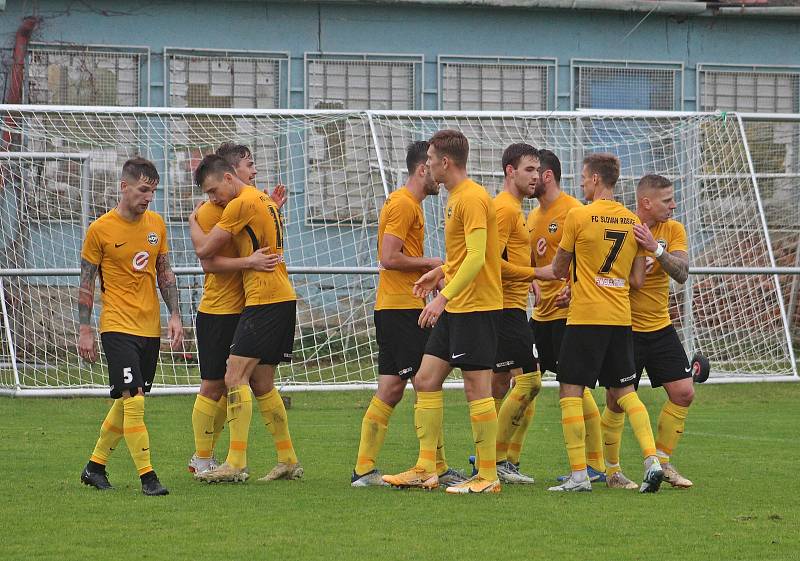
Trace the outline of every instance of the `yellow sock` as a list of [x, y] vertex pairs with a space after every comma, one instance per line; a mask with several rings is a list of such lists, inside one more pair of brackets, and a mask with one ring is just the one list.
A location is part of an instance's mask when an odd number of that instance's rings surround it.
[[617, 402], [627, 415], [636, 438], [639, 443], [643, 457], [655, 456], [656, 449], [648, 412], [636, 393], [632, 392], [618, 399]]
[[519, 464], [522, 451], [527, 433], [527, 429], [531, 423], [534, 417], [536, 409], [536, 399], [533, 400], [525, 410], [524, 414], [518, 426], [511, 436], [508, 446], [507, 455], [506, 459], [513, 464]]
[[607, 471], [607, 476], [612, 475], [620, 470], [620, 451], [625, 417], [625, 413], [617, 413], [605, 406], [602, 416], [602, 435], [604, 446], [604, 452]]
[[212, 441], [212, 450], [216, 449], [216, 445], [224, 429], [227, 418], [227, 397], [224, 393], [216, 403], [216, 408], [213, 425], [214, 434]]
[[195, 453], [196, 457], [206, 459], [211, 457], [213, 451], [214, 429], [214, 422], [217, 409], [217, 402], [198, 394], [195, 401], [192, 413], [192, 425], [194, 434], [195, 446]]
[[249, 385], [240, 385], [229, 389], [227, 396], [227, 420], [230, 433], [229, 451], [225, 462], [233, 467], [240, 469], [247, 466], [247, 448], [250, 424], [252, 416], [252, 399]]
[[588, 465], [599, 472], [606, 472], [606, 467], [603, 454], [603, 445], [600, 412], [591, 392], [588, 388], [585, 388], [582, 400], [583, 411], [586, 434], [586, 456]]
[[516, 376], [514, 386], [506, 397], [498, 413], [498, 426], [496, 450], [496, 462], [507, 460], [509, 445], [512, 435], [516, 435], [518, 439], [518, 445], [522, 446], [531, 418], [526, 418], [526, 411], [540, 391], [541, 385], [541, 374], [537, 372], [523, 374]]
[[139, 395], [128, 398], [123, 398], [124, 420], [123, 425], [125, 441], [139, 475], [143, 475], [153, 470], [151, 463], [149, 437], [144, 421], [144, 395]]
[[492, 397], [469, 401], [469, 411], [476, 451], [479, 475], [481, 478], [493, 481], [497, 479], [496, 460], [496, 443], [498, 426], [497, 415]]
[[294, 464], [298, 462], [289, 431], [288, 422], [288, 418], [283, 401], [277, 389], [273, 387], [271, 391], [266, 394], [257, 397], [258, 405], [265, 424], [272, 435], [277, 454], [278, 463]]
[[437, 440], [436, 457], [436, 468], [437, 474], [442, 474], [448, 470], [449, 468], [445, 455], [443, 434], [443, 430], [440, 429], [439, 436]]
[[112, 452], [123, 437], [124, 431], [123, 427], [124, 417], [122, 399], [115, 399], [101, 426], [100, 434], [90, 460], [99, 464], [106, 465]]
[[443, 411], [443, 391], [434, 392], [417, 392], [417, 401], [414, 414], [416, 433], [419, 440], [419, 455], [416, 465], [429, 473], [436, 472], [437, 445], [442, 431]]
[[375, 461], [382, 447], [388, 427], [389, 420], [393, 412], [393, 408], [374, 395], [369, 406], [362, 419], [360, 441], [355, 472], [359, 477], [375, 469]]
[[562, 428], [571, 471], [578, 471], [585, 470], [587, 466], [585, 452], [585, 428], [583, 414], [582, 399], [579, 397], [560, 398], [560, 402], [562, 421]]
[[493, 398], [495, 410], [496, 410], [496, 413], [500, 413], [499, 412], [502, 407], [504, 400], [503, 398]]
[[657, 454], [664, 462], [668, 462], [684, 431], [686, 418], [688, 414], [688, 407], [679, 406], [668, 400], [663, 407], [658, 420], [658, 430], [656, 444]]

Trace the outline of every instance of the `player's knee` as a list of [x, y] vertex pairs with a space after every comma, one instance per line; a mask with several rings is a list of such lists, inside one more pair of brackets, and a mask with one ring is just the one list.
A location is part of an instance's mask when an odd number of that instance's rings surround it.
[[670, 400], [677, 405], [684, 407], [690, 406], [693, 401], [695, 393], [693, 385], [688, 384], [674, 390], [670, 396]]

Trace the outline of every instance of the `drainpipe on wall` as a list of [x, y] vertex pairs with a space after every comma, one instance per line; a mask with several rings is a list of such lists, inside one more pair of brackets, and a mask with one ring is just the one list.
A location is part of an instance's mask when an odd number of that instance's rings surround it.
[[[10, 83], [4, 102], [10, 104], [18, 104], [22, 103], [23, 95], [24, 75], [25, 59], [32, 32], [37, 28], [41, 20], [36, 17], [26, 17], [16, 32], [14, 50], [13, 48], [12, 68], [10, 74]], [[9, 147], [11, 140], [11, 129], [13, 129], [14, 123], [12, 117], [8, 117], [6, 123], [10, 127], [3, 133], [2, 146], [5, 148]]]

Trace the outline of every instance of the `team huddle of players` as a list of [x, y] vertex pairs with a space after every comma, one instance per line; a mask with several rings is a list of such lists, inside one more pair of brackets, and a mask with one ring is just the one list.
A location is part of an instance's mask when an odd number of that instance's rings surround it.
[[[668, 313], [669, 277], [683, 283], [689, 273], [685, 229], [670, 217], [675, 207], [672, 184], [659, 175], [646, 175], [638, 183], [636, 214], [612, 199], [620, 171], [619, 159], [610, 154], [591, 154], [583, 161], [582, 184], [587, 206], [560, 190], [561, 166], [556, 154], [521, 143], [510, 145], [503, 153], [504, 188], [494, 199], [467, 175], [468, 141], [459, 131], [441, 130], [428, 141], [412, 142], [407, 151], [408, 183], [391, 194], [381, 212], [377, 244], [380, 269], [374, 318], [378, 348], [378, 388], [363, 418], [352, 486], [445, 487], [448, 493], [498, 493], [504, 483], [534, 483], [518, 466], [545, 369], [557, 374], [569, 471], [551, 491], [591, 491], [592, 482], [655, 493], [663, 480], [682, 488], [693, 485], [668, 462], [683, 430], [693, 391], [691, 370]], [[195, 172], [195, 181], [208, 197], [190, 216], [191, 238], [206, 275], [196, 326], [202, 383], [191, 414], [196, 448], [188, 467], [199, 481], [232, 483], [248, 479], [247, 446], [253, 395], [274, 442], [279, 462], [262, 480], [297, 479], [304, 474], [289, 434], [286, 410], [274, 384], [275, 366], [292, 358], [296, 298], [283, 260], [282, 185], [269, 194], [254, 188], [255, 164], [247, 147], [228, 144], [204, 158]], [[81, 480], [99, 489], [111, 488], [105, 470], [111, 451], [123, 437], [138, 469], [144, 494], [166, 494], [151, 465], [143, 401], [155, 374], [160, 329], [156, 281], [171, 314], [168, 332], [172, 348], [180, 348], [182, 337], [175, 282], [167, 257], [166, 230], [162, 219], [147, 208], [160, 178], [152, 163], [136, 158], [123, 166], [120, 203], [89, 227], [81, 256], [79, 355], [92, 362], [97, 356], [90, 322], [95, 280], [99, 273], [102, 293], [101, 338], [107, 358], [113, 403]], [[462, 372], [475, 445], [471, 478], [447, 465], [443, 435], [443, 382], [454, 367]], [[382, 475], [375, 465], [394, 409], [410, 379], [415, 390], [414, 422], [420, 450], [413, 468], [395, 475]], [[438, 194], [441, 184], [449, 192], [445, 214], [445, 259], [424, 256], [424, 198]], [[620, 470], [619, 449], [626, 414], [642, 450], [645, 470], [640, 487]], [[663, 385], [668, 394], [654, 438], [647, 411], [634, 391], [645, 368], [653, 386]], [[214, 446], [226, 422], [230, 432], [229, 452], [222, 465], [214, 459]], [[590, 391], [598, 382], [606, 388], [606, 407], [601, 415]], [[540, 205], [525, 219], [521, 201], [536, 196]], [[536, 305], [529, 324], [526, 307], [531, 292]]]

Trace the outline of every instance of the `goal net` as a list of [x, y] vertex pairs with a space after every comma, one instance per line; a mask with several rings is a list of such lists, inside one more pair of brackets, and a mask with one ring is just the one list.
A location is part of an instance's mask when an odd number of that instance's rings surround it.
[[[93, 366], [77, 357], [77, 275], [82, 237], [88, 224], [117, 203], [121, 163], [137, 154], [156, 162], [162, 178], [153, 208], [167, 221], [172, 264], [177, 271], [186, 347], [175, 353], [163, 344], [156, 385], [176, 392], [200, 383], [193, 320], [204, 282], [188, 234], [187, 216], [202, 197], [191, 176], [202, 157], [227, 140], [248, 145], [256, 158], [258, 188], [270, 188], [280, 182], [289, 186], [289, 198], [284, 210], [286, 259], [299, 300], [294, 364], [279, 367], [278, 375], [283, 386], [344, 387], [376, 381], [376, 350], [372, 322], [377, 274], [377, 220], [385, 197], [405, 181], [405, 149], [409, 142], [429, 138], [438, 128], [459, 128], [470, 140], [469, 174], [494, 194], [502, 187], [501, 153], [508, 144], [523, 141], [553, 150], [562, 160], [564, 190], [579, 197], [580, 164], [586, 153], [611, 151], [621, 158], [620, 198], [633, 208], [635, 182], [645, 173], [660, 173], [674, 181], [678, 203], [677, 217], [688, 229], [692, 267], [768, 268], [776, 266], [742, 131], [736, 115], [558, 114], [326, 111], [199, 110], [7, 106], [0, 109], [0, 313], [0, 392], [55, 390], [102, 393], [106, 383], [104, 356]], [[689, 354], [700, 350], [712, 361], [714, 378], [797, 376], [778, 276], [768, 274], [746, 275], [696, 274], [684, 285], [673, 285], [670, 311]], [[426, 252], [443, 256], [443, 212], [446, 190], [426, 201]]]

